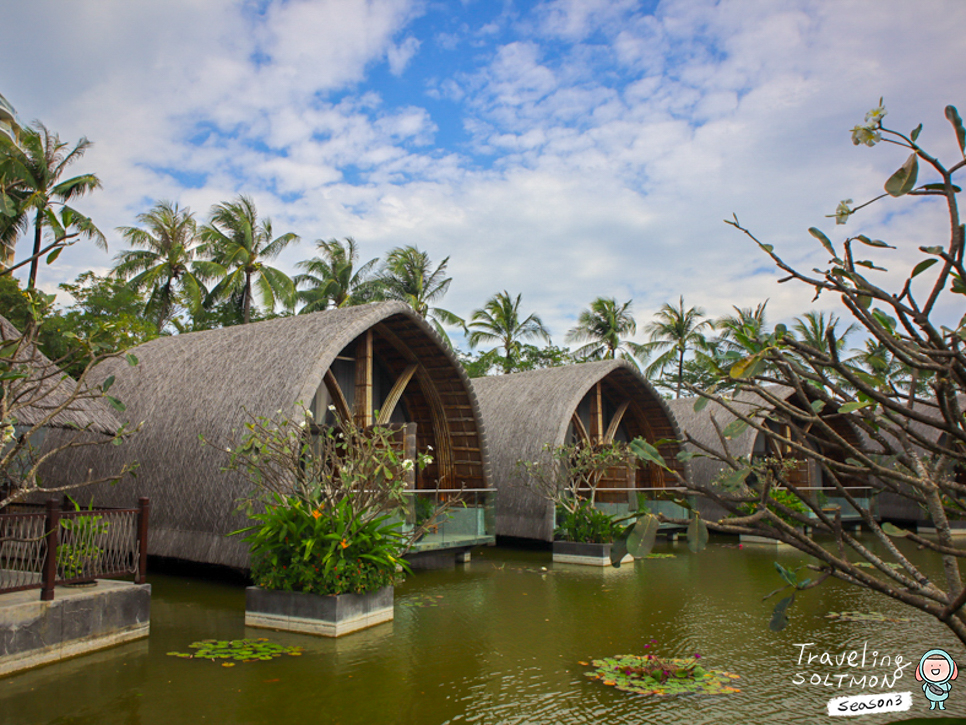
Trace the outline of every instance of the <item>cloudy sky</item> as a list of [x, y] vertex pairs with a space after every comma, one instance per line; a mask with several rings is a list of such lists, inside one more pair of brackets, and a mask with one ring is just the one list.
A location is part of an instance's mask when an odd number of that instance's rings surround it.
[[[366, 260], [404, 243], [418, 245], [438, 261], [448, 256], [453, 283], [443, 306], [465, 316], [499, 290], [523, 294], [525, 310], [539, 312], [559, 345], [582, 308], [598, 295], [632, 300], [639, 323], [679, 295], [715, 316], [768, 299], [773, 323], [807, 310], [811, 294], [800, 286], [780, 285], [769, 261], [744, 237], [721, 222], [733, 214], [791, 261], [808, 269], [826, 260], [805, 229], [814, 225], [842, 238], [830, 215], [842, 198], [870, 199], [905, 156], [898, 147], [854, 147], [848, 131], [884, 96], [888, 125], [907, 132], [923, 121], [922, 144], [950, 160], [959, 153], [942, 110], [947, 103], [965, 105], [966, 3], [958, 1], [850, 0], [669, 0], [434, 1], [404, 0], [0, 0], [0, 89], [26, 122], [38, 118], [72, 143], [86, 135], [95, 145], [72, 170], [97, 172], [104, 187], [78, 204], [108, 234], [110, 253], [78, 245], [41, 273], [48, 290], [90, 268], [104, 273], [123, 244], [115, 231], [160, 199], [173, 199], [205, 216], [213, 203], [250, 193], [278, 232], [295, 231], [304, 239], [280, 258], [279, 266], [294, 274], [297, 261], [314, 255], [314, 239], [353, 236]], [[899, 246], [885, 261], [894, 275], [912, 268], [920, 244], [942, 244], [945, 227], [941, 207], [905, 199], [874, 206], [847, 225]]]

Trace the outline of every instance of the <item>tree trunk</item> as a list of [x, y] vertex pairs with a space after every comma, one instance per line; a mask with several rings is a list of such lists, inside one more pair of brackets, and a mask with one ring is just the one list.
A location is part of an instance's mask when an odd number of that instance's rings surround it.
[[33, 254], [33, 258], [31, 261], [27, 289], [30, 290], [34, 288], [38, 272], [39, 262], [39, 256], [41, 248], [42, 236], [42, 223], [43, 217], [42, 212], [39, 208], [36, 215], [35, 224]]
[[251, 277], [250, 273], [246, 272], [244, 298], [243, 316], [244, 324], [248, 324], [250, 320], [251, 294]]
[[683, 379], [683, 371], [684, 349], [682, 348], [679, 352], [678, 372], [677, 379], [676, 394], [676, 398], [681, 398], [681, 390]]

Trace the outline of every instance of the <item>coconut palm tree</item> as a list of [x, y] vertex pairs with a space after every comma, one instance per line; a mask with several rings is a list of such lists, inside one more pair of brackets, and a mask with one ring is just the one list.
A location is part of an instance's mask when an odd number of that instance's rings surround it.
[[684, 363], [686, 354], [691, 350], [707, 348], [707, 342], [702, 330], [714, 330], [714, 325], [711, 320], [703, 319], [705, 315], [704, 310], [699, 307], [685, 308], [682, 295], [677, 308], [666, 302], [645, 329], [650, 341], [643, 346], [649, 353], [662, 352], [645, 370], [649, 378], [663, 374], [671, 365], [676, 365], [675, 386], [675, 397], [680, 397], [684, 374]]
[[855, 323], [850, 324], [839, 336], [836, 329], [840, 319], [832, 313], [827, 313], [820, 311], [808, 311], [800, 317], [796, 317], [792, 329], [800, 341], [816, 350], [829, 353], [828, 336], [830, 332], [836, 339], [836, 350], [841, 349], [845, 344], [847, 337], [859, 329]]
[[377, 278], [380, 297], [387, 299], [398, 300], [408, 303], [422, 318], [428, 318], [446, 342], [450, 341], [442, 325], [464, 325], [462, 318], [447, 310], [432, 305], [444, 297], [453, 279], [444, 275], [450, 257], [447, 257], [433, 269], [429, 255], [414, 246], [405, 246], [390, 250]]
[[[35, 287], [45, 227], [50, 228], [56, 242], [66, 243], [69, 239], [82, 235], [91, 239], [102, 249], [107, 249], [106, 239], [88, 217], [69, 206], [68, 202], [100, 187], [100, 181], [95, 174], [84, 174], [61, 181], [67, 168], [81, 158], [92, 143], [83, 137], [68, 151], [68, 144], [38, 122], [26, 129], [21, 129], [16, 140], [6, 134], [0, 134], [0, 176], [5, 192], [3, 221], [0, 221], [0, 241], [8, 250], [15, 242], [16, 238], [26, 230], [29, 215], [33, 215], [34, 238], [27, 289]], [[60, 208], [60, 218], [55, 212]]]
[[170, 320], [179, 301], [184, 301], [191, 310], [197, 311], [207, 293], [205, 286], [195, 272], [198, 237], [197, 225], [192, 212], [169, 201], [159, 201], [147, 212], [137, 215], [138, 227], [119, 227], [118, 231], [134, 249], [122, 251], [116, 257], [117, 264], [113, 271], [116, 276], [127, 281], [130, 287], [137, 291], [150, 291], [144, 314], [154, 320], [159, 333]]
[[522, 295], [518, 294], [515, 301], [505, 289], [493, 297], [484, 304], [483, 308], [475, 310], [467, 327], [468, 331], [467, 340], [471, 349], [483, 341], [495, 341], [501, 344], [505, 353], [501, 363], [504, 374], [512, 372], [520, 353], [522, 341], [530, 339], [542, 339], [549, 343], [550, 336], [539, 317], [533, 313], [520, 321], [520, 307]]
[[299, 300], [305, 303], [299, 313], [304, 314], [325, 309], [331, 304], [338, 308], [369, 302], [377, 297], [378, 287], [373, 272], [379, 261], [377, 257], [356, 268], [359, 256], [355, 240], [347, 237], [343, 242], [333, 239], [315, 241], [321, 256], [299, 262], [296, 266], [306, 270], [306, 274], [300, 274], [293, 278], [296, 285], [307, 285], [306, 289], [301, 290], [297, 293]]
[[585, 342], [587, 343], [573, 352], [573, 356], [587, 360], [612, 359], [618, 357], [629, 360], [637, 364], [636, 358], [646, 359], [647, 352], [644, 346], [627, 339], [636, 333], [636, 323], [631, 313], [632, 299], [619, 306], [614, 298], [599, 297], [592, 301], [589, 308], [582, 311], [578, 318], [578, 324], [566, 333], [566, 342]]
[[212, 206], [211, 221], [201, 229], [202, 251], [210, 260], [196, 263], [196, 269], [203, 278], [220, 280], [210, 291], [205, 301], [206, 307], [225, 298], [239, 297], [243, 311], [243, 320], [246, 325], [251, 319], [252, 299], [256, 288], [264, 304], [269, 310], [274, 310], [278, 301], [289, 308], [295, 303], [295, 285], [291, 278], [277, 268], [267, 265], [264, 261], [274, 259], [288, 245], [299, 240], [299, 235], [287, 233], [274, 238], [270, 218], [259, 221], [254, 201], [249, 196], [241, 195], [235, 201]]

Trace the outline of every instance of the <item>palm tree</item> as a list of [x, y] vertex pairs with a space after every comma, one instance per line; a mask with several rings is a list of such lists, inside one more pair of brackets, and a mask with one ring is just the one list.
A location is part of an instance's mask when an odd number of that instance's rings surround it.
[[193, 311], [199, 309], [207, 292], [203, 283], [195, 273], [198, 236], [197, 224], [191, 211], [169, 201], [159, 201], [148, 211], [137, 216], [140, 227], [119, 227], [118, 230], [133, 248], [117, 254], [114, 275], [128, 281], [129, 286], [136, 291], [150, 290], [144, 314], [154, 319], [159, 333], [170, 318], [179, 299], [185, 300]]
[[[59, 180], [69, 166], [80, 159], [92, 143], [85, 138], [81, 138], [72, 150], [66, 151], [68, 145], [38, 121], [33, 126], [21, 130], [17, 141], [5, 134], [0, 134], [0, 178], [3, 182], [6, 199], [11, 201], [15, 208], [4, 210], [4, 221], [0, 222], [0, 241], [9, 250], [18, 235], [26, 230], [29, 214], [33, 211], [34, 239], [27, 289], [35, 287], [45, 225], [51, 228], [58, 243], [81, 234], [91, 239], [101, 248], [107, 250], [105, 237], [93, 224], [89, 218], [68, 206], [68, 202], [101, 186], [100, 181], [95, 174], [83, 174], [63, 181]], [[61, 207], [61, 219], [57, 218], [54, 207]]]
[[278, 269], [265, 264], [265, 260], [274, 259], [287, 245], [300, 239], [295, 233], [287, 233], [273, 239], [272, 223], [268, 218], [259, 222], [254, 202], [250, 197], [241, 194], [236, 201], [212, 206], [210, 222], [201, 229], [201, 236], [204, 242], [202, 252], [210, 257], [210, 261], [197, 262], [196, 269], [204, 278], [221, 278], [205, 299], [206, 306], [224, 298], [239, 297], [243, 311], [243, 321], [246, 325], [250, 320], [254, 285], [260, 294], [264, 305], [273, 311], [280, 300], [287, 307], [295, 304], [295, 285], [291, 278]]
[[[802, 316], [796, 318], [792, 328], [803, 343], [815, 349], [826, 353], [830, 352], [828, 342], [828, 334], [835, 336], [839, 318], [832, 313], [827, 313], [820, 311], [809, 311]], [[859, 329], [856, 324], [852, 322], [836, 340], [836, 349], [840, 350], [844, 346], [847, 336]]]
[[675, 397], [680, 397], [684, 374], [684, 361], [687, 352], [692, 349], [702, 349], [707, 347], [707, 342], [702, 332], [703, 329], [714, 330], [714, 323], [710, 320], [701, 320], [705, 315], [704, 310], [699, 307], [691, 307], [686, 309], [681, 295], [677, 309], [668, 303], [664, 304], [655, 316], [655, 320], [648, 324], [645, 329], [650, 341], [643, 346], [649, 353], [664, 351], [645, 371], [650, 378], [662, 374], [667, 368], [676, 363]]
[[483, 341], [498, 341], [502, 346], [505, 353], [502, 364], [504, 374], [511, 372], [514, 368], [521, 349], [521, 341], [529, 339], [542, 339], [549, 343], [550, 336], [537, 314], [531, 314], [521, 321], [519, 309], [522, 295], [518, 294], [515, 300], [504, 290], [493, 297], [484, 304], [483, 308], [475, 310], [467, 327], [468, 331], [467, 340], [471, 348]]
[[636, 323], [631, 313], [632, 299], [620, 306], [613, 298], [600, 297], [591, 302], [590, 307], [582, 311], [578, 318], [578, 324], [566, 333], [566, 342], [588, 342], [573, 352], [574, 356], [589, 360], [611, 359], [618, 357], [637, 363], [636, 358], [647, 359], [645, 347], [626, 338], [636, 334]]
[[322, 256], [299, 262], [296, 266], [306, 270], [305, 274], [297, 275], [293, 281], [298, 285], [308, 284], [308, 288], [297, 292], [299, 300], [305, 303], [299, 314], [304, 314], [328, 308], [330, 302], [337, 308], [369, 302], [377, 295], [377, 286], [372, 272], [379, 261], [377, 257], [356, 268], [359, 257], [356, 242], [351, 238], [346, 238], [344, 242], [333, 239], [315, 241]]
[[464, 321], [452, 312], [431, 305], [446, 294], [453, 279], [444, 275], [450, 257], [446, 257], [434, 270], [428, 255], [413, 245], [391, 249], [377, 278], [380, 296], [386, 299], [398, 300], [408, 303], [421, 317], [429, 319], [445, 341], [449, 342], [448, 336], [443, 328], [443, 324], [463, 326]]
[[735, 314], [723, 316], [714, 322], [714, 327], [722, 332], [717, 341], [724, 351], [735, 351], [743, 353], [757, 350], [760, 345], [760, 340], [768, 334], [768, 327], [766, 317], [767, 300], [757, 305], [754, 309], [733, 307]]

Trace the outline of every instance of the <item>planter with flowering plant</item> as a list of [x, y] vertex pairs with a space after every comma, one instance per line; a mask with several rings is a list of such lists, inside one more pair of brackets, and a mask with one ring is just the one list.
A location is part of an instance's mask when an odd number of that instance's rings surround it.
[[250, 419], [238, 448], [225, 450], [231, 455], [228, 469], [245, 472], [255, 486], [242, 505], [254, 524], [234, 534], [244, 534], [251, 551], [251, 573], [255, 585], [246, 591], [246, 625], [337, 636], [393, 619], [393, 585], [399, 573], [408, 569], [400, 558], [421, 530], [402, 532], [407, 485], [405, 473], [432, 461], [426, 454], [410, 460], [394, 448], [395, 430], [380, 425], [364, 428], [345, 418], [332, 428], [318, 428], [307, 410], [294, 420], [281, 416]]

